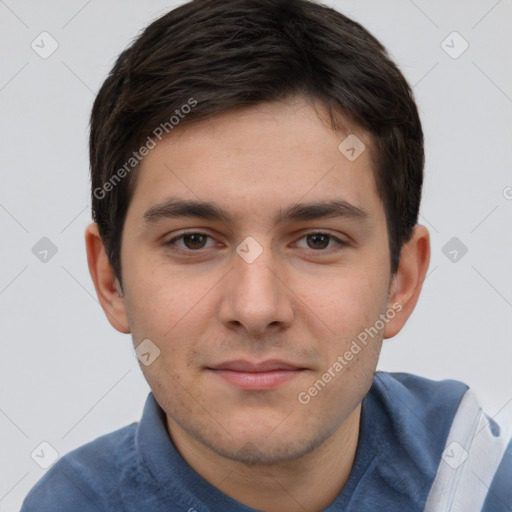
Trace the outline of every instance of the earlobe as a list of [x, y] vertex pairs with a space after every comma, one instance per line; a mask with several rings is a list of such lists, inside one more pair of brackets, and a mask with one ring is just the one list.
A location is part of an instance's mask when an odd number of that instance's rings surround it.
[[99, 301], [111, 325], [120, 332], [125, 333], [129, 333], [130, 329], [127, 316], [123, 291], [108, 260], [104, 245], [96, 223], [91, 223], [86, 229], [85, 236], [86, 248], [89, 271], [94, 284]]
[[[401, 330], [412, 313], [418, 300], [428, 268], [430, 260], [430, 239], [428, 230], [424, 226], [416, 225], [411, 238], [402, 248], [399, 267], [393, 279], [391, 286], [388, 308], [392, 308], [398, 311], [394, 317], [387, 324], [384, 331], [384, 338], [390, 338], [396, 335]], [[401, 305], [401, 308], [397, 307], [397, 303]]]

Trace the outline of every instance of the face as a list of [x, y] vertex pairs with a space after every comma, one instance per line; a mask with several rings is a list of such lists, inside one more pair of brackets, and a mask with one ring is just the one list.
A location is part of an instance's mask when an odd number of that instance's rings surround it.
[[371, 385], [381, 345], [384, 317], [388, 318], [391, 274], [385, 213], [374, 182], [369, 153], [370, 139], [358, 129], [351, 130], [367, 147], [353, 162], [337, 148], [349, 133], [335, 133], [312, 106], [297, 98], [230, 113], [174, 130], [169, 138], [158, 144], [142, 161], [124, 227], [121, 253], [124, 303], [135, 346], [150, 339], [148, 361], [160, 352], [150, 365], [140, 365], [155, 397], [167, 414], [171, 435], [176, 428], [213, 452], [234, 460], [269, 463], [294, 459], [308, 452], [331, 436], [355, 409]]

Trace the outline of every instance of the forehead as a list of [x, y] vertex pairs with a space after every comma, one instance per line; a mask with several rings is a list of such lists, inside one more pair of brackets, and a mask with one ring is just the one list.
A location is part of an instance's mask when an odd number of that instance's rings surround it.
[[348, 205], [365, 211], [379, 208], [380, 200], [376, 191], [370, 154], [371, 138], [362, 130], [345, 122], [345, 132], [335, 131], [329, 126], [327, 113], [318, 105], [312, 105], [300, 99], [290, 99], [285, 101], [269, 103], [212, 117], [206, 120], [179, 127], [152, 149], [139, 166], [131, 208], [137, 210], [139, 216], [172, 197], [205, 202], [214, 202], [232, 212], [240, 221], [245, 216], [264, 218], [267, 213], [269, 222], [282, 217], [282, 208], [303, 202], [334, 201], [345, 201]]

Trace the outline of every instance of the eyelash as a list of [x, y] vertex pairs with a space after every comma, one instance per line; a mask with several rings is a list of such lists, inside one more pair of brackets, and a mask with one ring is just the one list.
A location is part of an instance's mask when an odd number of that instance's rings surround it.
[[[332, 240], [336, 241], [338, 247], [332, 251], [332, 249], [304, 249], [309, 255], [313, 254], [317, 255], [323, 253], [329, 254], [332, 252], [337, 252], [349, 245], [348, 243], [340, 239], [329, 233], [320, 231], [312, 231], [301, 236], [299, 240], [312, 235], [321, 235], [329, 237], [329, 242]], [[178, 235], [164, 244], [172, 249], [171, 250], [179, 254], [182, 254], [187, 256], [191, 256], [195, 253], [201, 253], [204, 249], [199, 249], [195, 250], [191, 249], [182, 249], [175, 245], [175, 242], [188, 235], [197, 235], [204, 236], [211, 239], [214, 238], [207, 234], [196, 231], [190, 231]]]

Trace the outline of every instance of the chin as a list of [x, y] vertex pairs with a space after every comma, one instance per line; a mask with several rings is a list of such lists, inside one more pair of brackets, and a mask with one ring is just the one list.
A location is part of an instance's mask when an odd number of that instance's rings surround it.
[[280, 433], [281, 435], [270, 436], [266, 434], [245, 435], [242, 439], [236, 440], [230, 437], [226, 443], [209, 444], [209, 448], [222, 457], [250, 466], [257, 465], [272, 465], [294, 461], [308, 454], [321, 444], [326, 439], [319, 436], [305, 438], [304, 434], [295, 436], [288, 431]]

